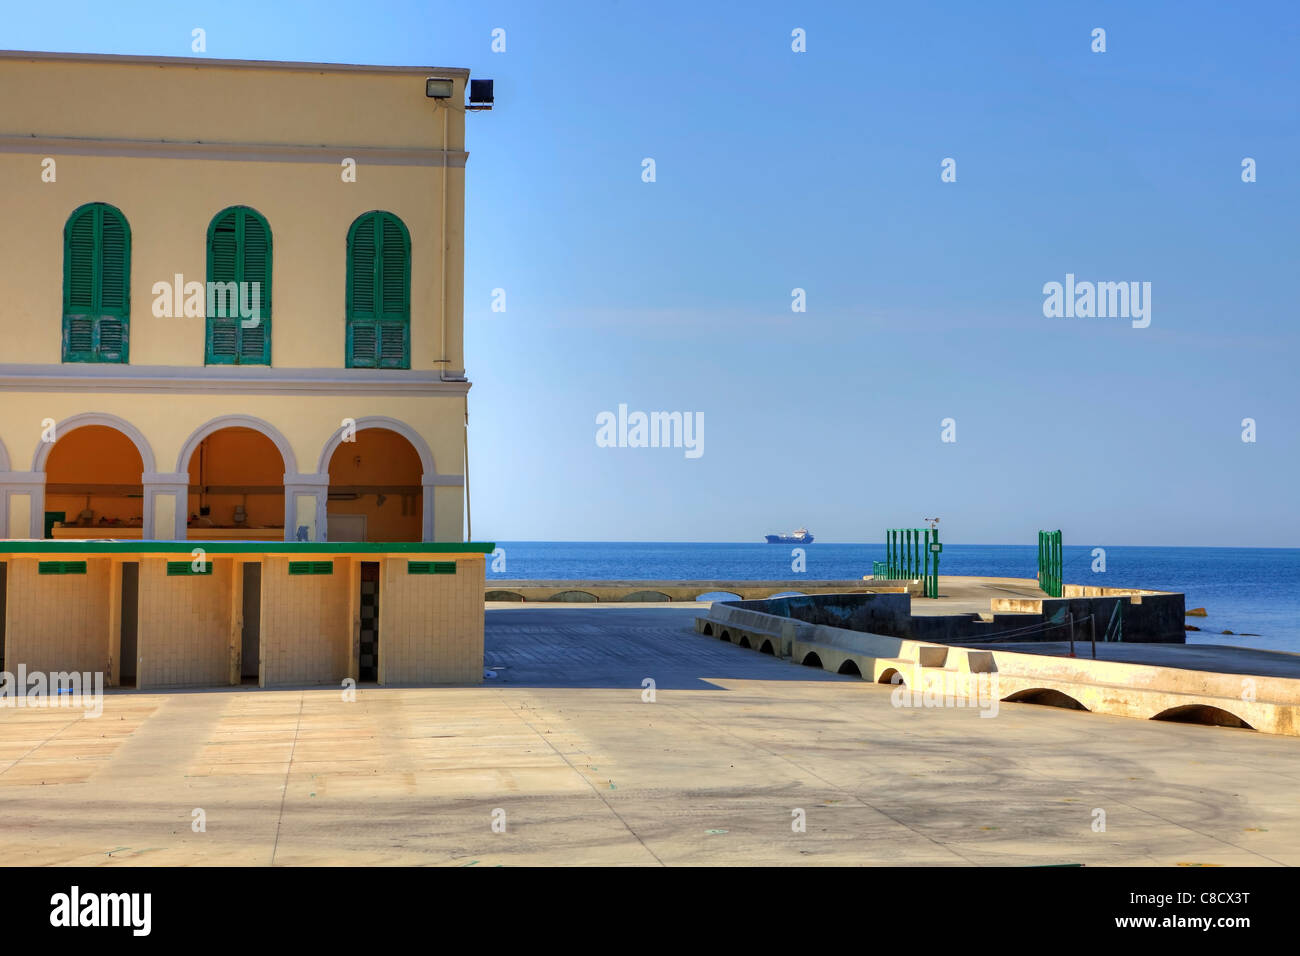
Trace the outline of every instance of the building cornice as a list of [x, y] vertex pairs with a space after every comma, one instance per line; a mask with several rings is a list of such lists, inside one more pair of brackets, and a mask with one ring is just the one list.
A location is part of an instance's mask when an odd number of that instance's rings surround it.
[[264, 162], [318, 162], [338, 164], [342, 158], [351, 158], [363, 165], [417, 166], [464, 168], [469, 154], [465, 151], [417, 148], [369, 147], [343, 145], [200, 142], [62, 137], [0, 133], [0, 153], [33, 153], [46, 156], [73, 155], [221, 161]]
[[0, 364], [0, 391], [184, 394], [208, 393], [341, 395], [414, 396], [465, 396], [472, 385], [467, 381], [447, 381], [439, 371], [411, 370], [342, 369], [205, 366], [148, 366], [114, 365], [90, 366], [81, 363], [52, 365]]
[[0, 60], [51, 61], [103, 64], [141, 65], [207, 68], [291, 71], [325, 73], [372, 73], [402, 75], [430, 75], [467, 79], [471, 71], [466, 68], [400, 65], [378, 65], [337, 63], [227, 59], [209, 58], [36, 51], [0, 50]]

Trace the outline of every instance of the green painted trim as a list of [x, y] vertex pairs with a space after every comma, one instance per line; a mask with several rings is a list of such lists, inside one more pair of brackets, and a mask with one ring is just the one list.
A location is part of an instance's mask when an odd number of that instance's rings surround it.
[[200, 571], [193, 570], [192, 562], [188, 561], [167, 561], [166, 573], [168, 577], [181, 576], [190, 576], [213, 575], [213, 565], [209, 562], [204, 562], [204, 569]]
[[125, 541], [109, 540], [83, 541], [61, 539], [57, 540], [0, 540], [0, 555], [49, 554], [63, 555], [160, 554], [190, 554], [197, 548], [209, 554], [258, 554], [275, 555], [292, 554], [490, 554], [496, 547], [495, 543], [381, 542], [300, 542], [256, 541], [231, 542], [211, 541]]
[[85, 575], [87, 571], [86, 561], [51, 561], [38, 563], [38, 575], [61, 575], [66, 574]]

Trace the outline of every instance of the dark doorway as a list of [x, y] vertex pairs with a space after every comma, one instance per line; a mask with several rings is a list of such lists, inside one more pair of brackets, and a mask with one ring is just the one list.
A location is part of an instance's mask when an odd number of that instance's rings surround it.
[[377, 682], [378, 676], [379, 604], [379, 564], [375, 562], [361, 562], [359, 669], [359, 681]]
[[124, 562], [122, 568], [120, 626], [120, 655], [119, 682], [120, 686], [136, 687], [137, 683], [139, 562]]
[[241, 633], [241, 683], [258, 683], [260, 673], [260, 618], [261, 566], [260, 562], [248, 562], [243, 564], [243, 602], [242, 607], [243, 623]]

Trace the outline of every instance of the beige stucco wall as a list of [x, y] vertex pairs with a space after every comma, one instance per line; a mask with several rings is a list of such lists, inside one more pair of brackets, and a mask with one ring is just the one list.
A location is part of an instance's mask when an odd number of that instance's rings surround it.
[[[358, 215], [377, 208], [393, 212], [407, 224], [412, 242], [412, 369], [462, 368], [464, 167], [369, 163], [363, 150], [391, 148], [462, 153], [464, 144], [463, 75], [448, 106], [424, 96], [424, 73], [396, 74], [149, 65], [114, 62], [33, 62], [0, 58], [0, 81], [7, 103], [0, 136], [108, 140], [129, 156], [75, 155], [75, 144], [35, 146], [25, 152], [0, 152], [8, 228], [0, 234], [0, 258], [21, 281], [8, 288], [0, 325], [8, 361], [59, 363], [62, 299], [62, 230], [70, 212], [86, 202], [103, 201], [121, 208], [131, 227], [131, 364], [203, 365], [204, 323], [200, 318], [154, 318], [152, 285], [181, 273], [189, 280], [206, 281], [206, 230], [215, 213], [236, 203], [251, 206], [268, 218], [274, 240], [273, 366], [341, 368], [344, 351], [345, 248], [347, 228]], [[227, 156], [268, 144], [319, 146], [316, 151], [286, 162], [157, 157], [144, 144], [157, 141], [221, 143]], [[445, 291], [447, 355], [442, 352], [444, 192], [447, 250]], [[358, 160], [356, 182], [342, 182], [340, 163], [347, 156]], [[42, 159], [56, 160], [57, 181], [42, 182]]]
[[244, 139], [281, 144], [351, 144], [393, 147], [441, 146], [442, 116], [424, 96], [424, 75], [447, 76], [455, 81], [448, 141], [451, 148], [464, 148], [464, 112], [453, 107], [464, 102], [465, 69], [381, 67], [360, 71], [342, 65], [318, 64], [235, 63], [201, 58], [149, 58], [147, 63], [121, 57], [15, 57], [0, 58], [0, 84], [7, 92], [6, 125], [37, 135], [64, 135], [72, 124], [85, 136], [232, 142]]
[[[0, 84], [10, 105], [0, 123], [0, 176], [4, 180], [7, 229], [0, 233], [0, 258], [9, 269], [0, 317], [0, 403], [0, 534], [23, 536], [40, 518], [38, 501], [4, 474], [30, 470], [46, 419], [61, 422], [90, 411], [115, 416], [142, 433], [159, 474], [185, 471], [177, 456], [194, 431], [219, 416], [248, 415], [283, 436], [292, 453], [285, 472], [313, 475], [322, 450], [345, 418], [375, 417], [399, 421], [420, 436], [434, 461], [427, 478], [463, 476], [465, 384], [444, 385], [438, 373], [463, 371], [464, 123], [465, 71], [430, 68], [340, 68], [324, 66], [231, 64], [217, 61], [132, 62], [130, 58], [27, 58], [0, 54]], [[154, 316], [155, 282], [206, 281], [206, 234], [214, 214], [231, 205], [249, 205], [265, 216], [273, 234], [272, 368], [258, 370], [257, 388], [230, 381], [231, 366], [204, 367], [205, 319]], [[63, 230], [70, 212], [88, 202], [108, 202], [123, 211], [131, 230], [130, 366], [61, 362]], [[346, 231], [358, 215], [376, 208], [399, 215], [411, 234], [411, 368], [409, 372], [345, 370]], [[428, 495], [437, 540], [462, 540], [463, 490], [451, 483]], [[174, 497], [158, 498], [156, 537], [169, 537], [169, 516], [187, 507]], [[456, 82], [449, 101], [424, 96], [425, 75], [446, 75]], [[342, 159], [357, 159], [356, 182], [342, 181]], [[54, 183], [41, 180], [46, 156], [57, 163]], [[25, 377], [38, 366], [47, 377], [37, 387]], [[114, 380], [121, 373], [139, 377], [130, 384]], [[383, 389], [358, 387], [381, 377]], [[304, 384], [302, 373], [320, 373]]]
[[289, 396], [224, 393], [196, 393], [166, 398], [145, 394], [53, 392], [0, 392], [4, 413], [0, 418], [0, 439], [9, 452], [14, 470], [28, 470], [41, 446], [42, 420], [48, 417], [58, 423], [79, 414], [92, 411], [117, 416], [139, 429], [147, 440], [158, 471], [183, 471], [187, 463], [177, 462], [184, 444], [199, 427], [222, 415], [246, 415], [274, 427], [291, 445], [294, 461], [285, 463], [288, 470], [314, 474], [327, 441], [339, 430], [343, 419], [379, 415], [394, 418], [411, 426], [428, 442], [438, 474], [463, 474], [464, 422], [464, 397], [446, 397], [338, 395]]
[[[483, 677], [485, 555], [471, 552], [386, 553], [380, 550], [349, 554], [309, 550], [275, 554], [254, 546], [246, 553], [206, 555], [213, 574], [167, 576], [167, 562], [193, 560], [186, 549], [155, 555], [128, 544], [96, 544], [114, 551], [111, 555], [78, 554], [75, 546], [51, 541], [44, 557], [7, 553], [0, 541], [0, 557], [7, 569], [5, 666], [11, 672], [23, 663], [29, 672], [82, 671], [103, 672], [105, 687], [119, 684], [122, 606], [124, 562], [139, 562], [135, 685], [138, 689], [239, 684], [241, 671], [244, 563], [261, 564], [258, 653], [261, 685], [338, 684], [357, 676], [362, 562], [379, 563], [379, 682], [386, 684], [478, 683]], [[86, 561], [86, 575], [38, 575], [39, 560]], [[448, 575], [409, 575], [408, 560], [455, 561], [458, 572]], [[289, 575], [290, 561], [325, 561], [333, 563], [332, 575]]]
[[[205, 282], [207, 229], [213, 217], [228, 206], [247, 205], [262, 213], [272, 230], [272, 366], [342, 368], [345, 354], [346, 239], [349, 226], [361, 214], [379, 208], [399, 215], [411, 233], [411, 367], [415, 369], [464, 368], [461, 335], [462, 282], [458, 259], [447, 264], [448, 355], [442, 355], [441, 176], [449, 175], [448, 196], [455, 201], [463, 192], [464, 169], [359, 165], [355, 184], [340, 181], [340, 157], [328, 156], [315, 163], [247, 162], [75, 156], [44, 150], [34, 154], [0, 153], [0, 176], [6, 184], [5, 207], [10, 228], [0, 231], [0, 255], [20, 282], [6, 283], [6, 305], [0, 312], [0, 335], [6, 343], [5, 362], [60, 363], [64, 226], [71, 212], [89, 202], [106, 202], [120, 209], [131, 228], [131, 365], [204, 366], [205, 320], [197, 317], [156, 317], [153, 312], [155, 282], [173, 283], [178, 272], [187, 281]], [[461, 204], [448, 202], [449, 240], [459, 239]], [[41, 182], [41, 160], [46, 154], [56, 159], [57, 182]]]
[[[431, 555], [390, 556], [383, 563], [379, 607], [379, 679], [382, 684], [476, 683], [482, 681], [484, 618], [483, 596], [485, 561], [482, 555]], [[407, 570], [407, 560], [457, 560], [456, 575], [410, 575]]]
[[[352, 649], [352, 626], [350, 611], [351, 558], [325, 555], [310, 555], [299, 558], [268, 556], [262, 561], [260, 649], [262, 686], [290, 684], [339, 683], [349, 675]], [[288, 572], [289, 560], [333, 560], [334, 574], [290, 576]]]
[[[110, 558], [86, 558], [87, 570], [85, 575], [39, 575], [37, 558], [8, 557], [7, 562], [7, 584], [5, 650], [5, 669], [12, 673], [23, 663], [29, 672], [79, 671], [108, 673], [110, 669], [111, 563]], [[83, 560], [59, 557], [50, 560]]]
[[[235, 561], [230, 558], [211, 558], [212, 575], [170, 576], [166, 572], [167, 558], [143, 558], [139, 563], [137, 662], [137, 688], [153, 688], [228, 684], [231, 669], [232, 619], [231, 587]], [[169, 560], [185, 560], [184, 555]]]

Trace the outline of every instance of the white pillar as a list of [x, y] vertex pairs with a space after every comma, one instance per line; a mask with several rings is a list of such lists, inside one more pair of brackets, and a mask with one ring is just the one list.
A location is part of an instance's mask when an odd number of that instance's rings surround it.
[[[44, 472], [1, 472], [0, 477], [0, 534], [6, 537], [27, 537], [39, 539], [44, 537], [44, 508], [46, 476]], [[10, 527], [9, 521], [11, 512], [16, 522], [21, 518], [23, 506], [27, 508], [28, 519], [25, 527]], [[11, 499], [15, 499], [11, 507]]]
[[[464, 475], [431, 474], [422, 474], [423, 505], [422, 541], [436, 541], [435, 533], [436, 529], [435, 518], [436, 506], [435, 489], [440, 486], [464, 487]], [[452, 541], [460, 539], [463, 529], [454, 532], [447, 540]]]
[[166, 473], [146, 472], [143, 476], [144, 494], [142, 540], [187, 540], [188, 513], [189, 473]]
[[422, 475], [422, 524], [421, 541], [428, 542], [436, 541], [435, 532], [435, 489], [437, 485], [437, 475]]
[[285, 497], [285, 517], [284, 540], [290, 542], [298, 540], [298, 531], [305, 528], [306, 540], [328, 541], [327, 512], [329, 474], [286, 473], [284, 477]]

